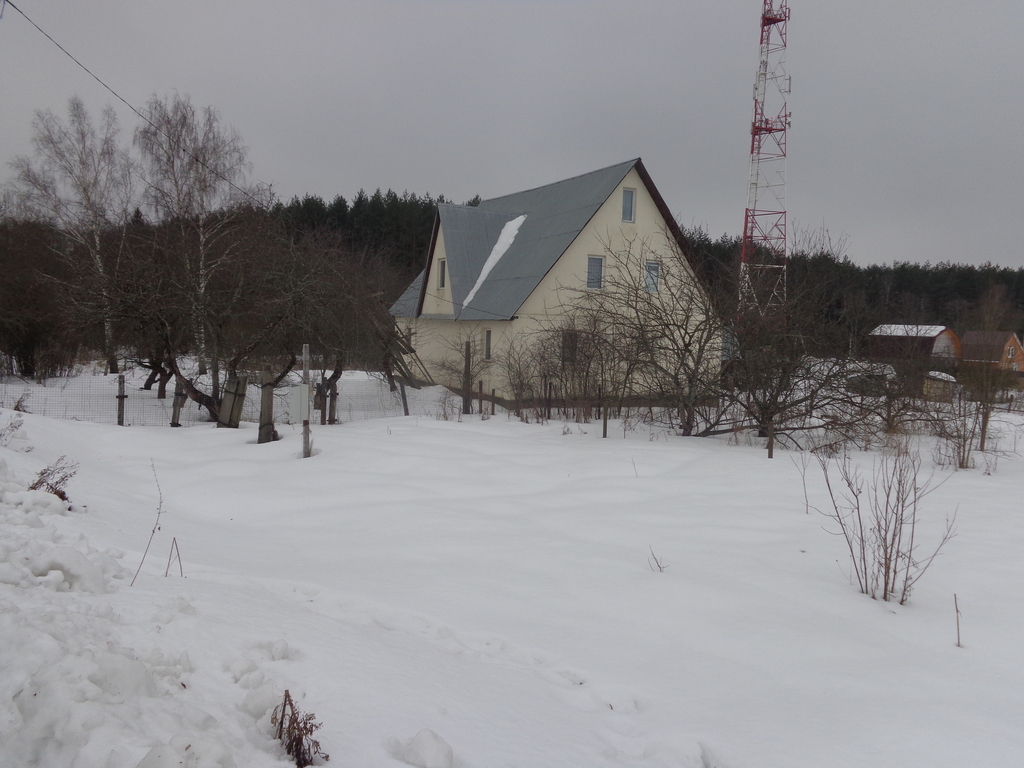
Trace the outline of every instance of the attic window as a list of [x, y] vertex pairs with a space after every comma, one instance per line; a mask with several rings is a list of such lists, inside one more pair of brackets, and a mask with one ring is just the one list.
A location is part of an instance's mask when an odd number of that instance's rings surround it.
[[601, 289], [603, 286], [603, 257], [597, 256], [589, 256], [587, 266], [587, 278], [586, 287], [589, 289]]
[[438, 289], [444, 289], [446, 286], [446, 260], [442, 259], [438, 263], [438, 278], [437, 285]]
[[622, 222], [635, 222], [635, 203], [636, 189], [624, 188], [622, 199]]

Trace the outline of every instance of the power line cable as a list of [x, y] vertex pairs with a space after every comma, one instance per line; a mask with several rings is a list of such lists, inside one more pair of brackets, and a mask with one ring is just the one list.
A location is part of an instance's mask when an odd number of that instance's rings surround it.
[[9, 5], [45, 37], [49, 40], [79, 67], [84, 71], [141, 119], [177, 146], [180, 151], [215, 175], [234, 189], [244, 195], [257, 205], [261, 205], [260, 201], [248, 191], [242, 188], [198, 157], [180, 146], [169, 133], [158, 126], [144, 114], [117, 93], [113, 88], [108, 85], [23, 12], [12, 0], [3, 0], [0, 10], [0, 19], [4, 8]]

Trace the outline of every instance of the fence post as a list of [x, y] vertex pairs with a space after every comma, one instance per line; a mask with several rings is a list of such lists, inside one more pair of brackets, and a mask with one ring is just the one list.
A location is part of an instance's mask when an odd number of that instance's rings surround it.
[[180, 413], [186, 398], [185, 392], [180, 382], [176, 382], [174, 397], [172, 405], [172, 417], [170, 427], [180, 427]]
[[462, 413], [467, 415], [472, 413], [472, 392], [471, 369], [471, 342], [466, 340], [464, 350], [464, 365], [462, 385], [463, 393], [463, 404]]
[[[303, 397], [308, 398], [309, 396], [310, 372], [309, 367], [310, 361], [309, 348], [309, 344], [303, 344], [302, 354], [303, 368], [303, 375], [302, 379], [303, 389]], [[309, 414], [307, 405], [302, 424], [303, 450], [303, 457], [306, 458], [310, 457], [312, 448], [311, 439]]]
[[261, 394], [260, 421], [258, 437], [258, 444], [272, 442], [274, 438], [274, 423], [273, 412], [274, 390], [274, 377], [268, 367], [261, 374]]
[[124, 426], [125, 422], [125, 401], [127, 397], [125, 390], [125, 378], [124, 374], [118, 374], [118, 381], [117, 408], [117, 426]]
[[329, 401], [328, 420], [328, 424], [333, 425], [338, 423], [337, 414], [337, 410], [338, 390], [337, 381], [331, 381], [328, 396]]
[[478, 400], [479, 408], [479, 412], [482, 417], [486, 415], [484, 409], [484, 387], [483, 380], [479, 380], [479, 396]]
[[320, 425], [323, 426], [327, 424], [327, 391], [326, 383], [322, 378], [320, 382], [315, 385], [315, 404], [320, 413]]
[[239, 426], [245, 399], [245, 394], [247, 386], [247, 380], [239, 377], [232, 377], [226, 382], [220, 407], [218, 411], [218, 427], [235, 428]]
[[404, 385], [404, 381], [399, 381], [400, 393], [403, 406], [404, 415], [408, 416], [410, 415], [405, 384]]

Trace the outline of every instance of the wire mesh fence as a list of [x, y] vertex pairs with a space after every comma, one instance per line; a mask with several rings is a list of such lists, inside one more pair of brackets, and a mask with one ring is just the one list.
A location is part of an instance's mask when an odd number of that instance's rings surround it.
[[[37, 381], [10, 376], [0, 377], [0, 408], [16, 409], [52, 418], [119, 424], [119, 375], [105, 374], [98, 368], [82, 367], [72, 376]], [[393, 392], [382, 378], [365, 372], [348, 371], [339, 380], [336, 413], [338, 423], [405, 415], [400, 391]], [[138, 368], [124, 372], [123, 425], [128, 426], [170, 426], [172, 419], [174, 384], [168, 386], [165, 398], [159, 398], [156, 385], [151, 390], [142, 389], [149, 372]], [[410, 415], [431, 416], [436, 414], [444, 397], [440, 388], [433, 387], [421, 390], [408, 389], [406, 393]], [[185, 400], [178, 419], [181, 427], [212, 422], [208, 412], [192, 400]], [[248, 386], [241, 420], [259, 423], [261, 387], [255, 382]], [[289, 386], [298, 383], [297, 378], [274, 391], [274, 419], [276, 423], [289, 423]], [[320, 424], [320, 413], [314, 410], [310, 417], [313, 424]]]

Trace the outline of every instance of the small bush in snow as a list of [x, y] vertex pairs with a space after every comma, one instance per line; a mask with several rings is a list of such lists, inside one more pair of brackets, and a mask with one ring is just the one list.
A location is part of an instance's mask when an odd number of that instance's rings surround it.
[[23, 418], [19, 415], [15, 415], [11, 417], [6, 425], [0, 428], [0, 447], [6, 447], [23, 426]]
[[[852, 566], [860, 591], [876, 599], [906, 603], [913, 587], [929, 567], [941, 549], [954, 535], [955, 515], [947, 524], [939, 543], [926, 557], [918, 555], [917, 524], [922, 501], [935, 487], [930, 478], [919, 480], [920, 456], [904, 440], [898, 442], [875, 463], [870, 478], [866, 479], [848, 455], [833, 458], [827, 454], [817, 454], [829, 494], [831, 508], [822, 512], [836, 522], [848, 549]], [[836, 473], [839, 483], [832, 485]]]
[[323, 726], [316, 721], [313, 713], [302, 713], [292, 699], [287, 689], [281, 704], [273, 710], [271, 723], [276, 728], [274, 736], [284, 744], [286, 753], [294, 759], [298, 768], [312, 765], [314, 757], [320, 757], [327, 762], [330, 756], [323, 752], [319, 743], [312, 735]]
[[75, 463], [66, 461], [66, 457], [62, 455], [56, 461], [39, 472], [34, 482], [29, 486], [29, 490], [43, 490], [53, 494], [65, 502], [69, 500], [65, 489], [66, 485], [77, 472], [79, 466]]

